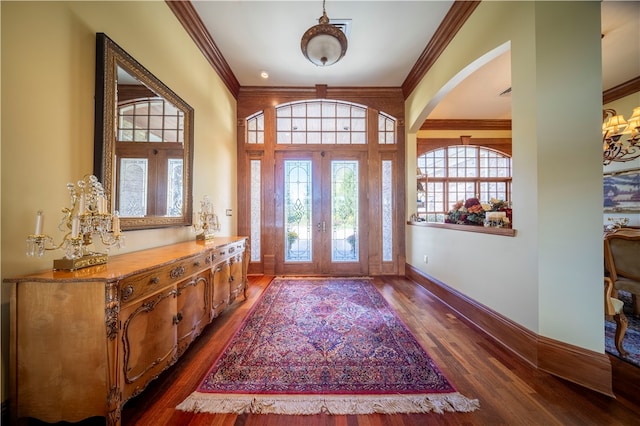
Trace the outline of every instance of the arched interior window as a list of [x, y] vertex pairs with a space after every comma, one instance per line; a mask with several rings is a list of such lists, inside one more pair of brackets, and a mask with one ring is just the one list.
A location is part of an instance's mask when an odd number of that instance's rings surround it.
[[509, 156], [495, 150], [478, 146], [466, 145], [459, 145], [431, 150], [417, 157], [418, 172], [417, 181], [417, 215], [428, 222], [444, 222], [445, 217], [452, 205], [458, 201], [470, 198], [478, 198], [481, 203], [488, 203], [492, 197], [509, 203], [511, 199], [512, 162]]

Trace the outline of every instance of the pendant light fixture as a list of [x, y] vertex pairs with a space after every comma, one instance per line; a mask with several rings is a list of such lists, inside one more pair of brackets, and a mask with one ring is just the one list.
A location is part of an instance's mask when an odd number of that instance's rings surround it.
[[301, 49], [303, 54], [309, 61], [318, 66], [328, 66], [336, 63], [345, 55], [348, 45], [346, 36], [343, 31], [334, 25], [330, 24], [325, 9], [325, 0], [323, 0], [323, 15], [318, 19], [319, 24], [310, 28], [303, 34], [301, 42]]

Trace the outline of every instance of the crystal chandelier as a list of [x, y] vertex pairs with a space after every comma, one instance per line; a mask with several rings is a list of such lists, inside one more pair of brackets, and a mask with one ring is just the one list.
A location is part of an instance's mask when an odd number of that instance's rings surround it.
[[640, 157], [640, 107], [635, 107], [628, 121], [624, 119], [623, 115], [618, 115], [614, 109], [605, 109], [603, 112], [603, 165], [607, 165], [613, 162], [628, 162]]

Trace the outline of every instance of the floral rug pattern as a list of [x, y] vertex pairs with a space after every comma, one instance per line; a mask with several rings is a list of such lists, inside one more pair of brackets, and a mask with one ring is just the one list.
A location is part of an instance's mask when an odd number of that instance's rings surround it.
[[370, 279], [275, 279], [256, 304], [244, 323], [202, 381], [197, 390], [177, 408], [188, 411], [227, 412], [267, 412], [283, 414], [311, 414], [319, 412], [338, 414], [357, 414], [375, 412], [473, 411], [478, 408], [478, 400], [469, 400], [458, 393], [373, 285]]

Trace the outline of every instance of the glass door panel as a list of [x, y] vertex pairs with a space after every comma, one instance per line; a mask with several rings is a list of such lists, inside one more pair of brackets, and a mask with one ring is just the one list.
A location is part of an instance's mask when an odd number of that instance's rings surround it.
[[359, 258], [359, 235], [358, 231], [359, 221], [359, 177], [357, 160], [333, 160], [331, 166], [331, 262], [357, 262]]
[[312, 240], [313, 236], [311, 225], [313, 220], [312, 203], [312, 160], [284, 160], [284, 245], [285, 249], [284, 256], [284, 262], [308, 262], [313, 260]]

